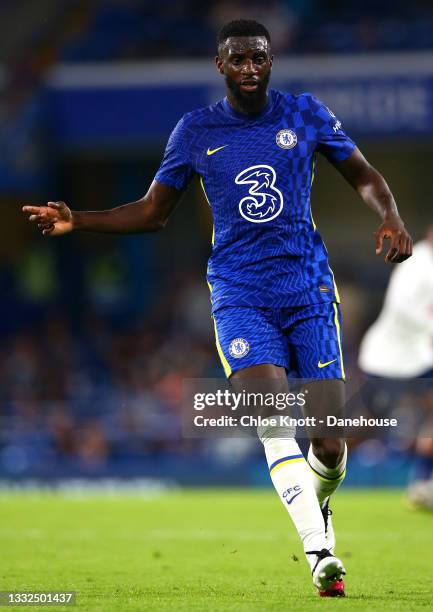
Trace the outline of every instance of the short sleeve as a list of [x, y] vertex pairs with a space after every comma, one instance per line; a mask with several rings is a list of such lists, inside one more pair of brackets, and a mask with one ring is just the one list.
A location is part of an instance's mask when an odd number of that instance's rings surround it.
[[352, 153], [356, 146], [353, 140], [347, 136], [342, 127], [341, 122], [332, 111], [313, 95], [307, 93], [309, 100], [309, 104], [313, 119], [313, 124], [316, 129], [317, 137], [317, 150], [325, 156], [331, 163], [341, 162], [348, 158]]
[[186, 188], [190, 180], [193, 173], [193, 169], [190, 159], [190, 152], [191, 136], [185, 124], [185, 120], [183, 117], [178, 123], [170, 135], [160, 167], [155, 176], [155, 180], [166, 185], [173, 187], [180, 191]]

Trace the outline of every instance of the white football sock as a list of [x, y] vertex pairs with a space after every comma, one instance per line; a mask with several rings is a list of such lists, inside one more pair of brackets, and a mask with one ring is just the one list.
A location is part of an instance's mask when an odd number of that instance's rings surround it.
[[[264, 446], [271, 477], [274, 486], [284, 506], [288, 512], [296, 528], [303, 543], [304, 551], [321, 550], [327, 547], [324, 522], [322, 514], [314, 487], [312, 474], [294, 438], [278, 438], [273, 436], [278, 434], [275, 428], [270, 428], [260, 434], [260, 438]], [[317, 561], [316, 555], [306, 555], [312, 569]]]
[[338, 464], [333, 468], [327, 467], [314, 455], [311, 444], [308, 453], [308, 463], [312, 472], [314, 486], [320, 506], [323, 507], [324, 503], [329, 497], [340, 485], [344, 479], [346, 474], [347, 452], [347, 447], [345, 443], [344, 453], [342, 458]]

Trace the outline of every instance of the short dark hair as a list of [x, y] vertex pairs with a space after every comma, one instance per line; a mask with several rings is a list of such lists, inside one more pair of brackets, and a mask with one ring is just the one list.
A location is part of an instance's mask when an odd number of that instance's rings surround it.
[[217, 37], [217, 45], [218, 47], [226, 41], [229, 37], [252, 36], [264, 36], [270, 44], [271, 39], [269, 32], [264, 25], [254, 20], [239, 19], [231, 21], [224, 25], [220, 30]]

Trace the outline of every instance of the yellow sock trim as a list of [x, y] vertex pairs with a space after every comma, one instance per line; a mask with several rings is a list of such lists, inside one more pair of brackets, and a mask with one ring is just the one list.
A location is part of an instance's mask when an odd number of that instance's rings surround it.
[[298, 462], [305, 462], [305, 458], [296, 458], [292, 459], [289, 459], [278, 464], [270, 471], [271, 476], [273, 474], [281, 468], [287, 465], [288, 464]]

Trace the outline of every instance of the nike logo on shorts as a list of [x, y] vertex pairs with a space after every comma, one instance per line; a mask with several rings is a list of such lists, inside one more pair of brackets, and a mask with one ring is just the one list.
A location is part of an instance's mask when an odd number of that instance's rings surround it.
[[318, 364], [317, 364], [319, 369], [323, 368], [335, 362], [338, 359], [336, 359], [323, 363], [319, 360]]

